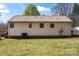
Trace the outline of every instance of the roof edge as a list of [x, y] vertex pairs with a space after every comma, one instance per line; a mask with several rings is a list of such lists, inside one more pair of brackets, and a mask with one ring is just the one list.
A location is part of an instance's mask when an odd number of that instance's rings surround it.
[[[68, 22], [72, 22], [72, 20], [66, 16], [62, 15], [53, 15], [51, 16], [42, 16], [44, 17], [48, 17], [57, 16], [61, 16], [65, 17], [71, 21], [65, 21]], [[25, 16], [23, 15], [17, 15], [13, 16], [10, 20], [7, 21], [10, 22], [20, 22], [18, 21], [11, 21], [12, 19], [19, 16], [20, 17], [21, 16]], [[34, 17], [40, 17], [38, 16], [31, 16]], [[66, 22], [64, 21], [58, 21], [61, 22]]]

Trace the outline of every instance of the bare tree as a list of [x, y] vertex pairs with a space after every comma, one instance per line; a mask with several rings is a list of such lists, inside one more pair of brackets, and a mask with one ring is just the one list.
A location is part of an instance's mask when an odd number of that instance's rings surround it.
[[72, 10], [72, 4], [70, 3], [58, 3], [57, 5], [52, 8], [52, 12], [55, 14], [63, 15], [68, 16], [71, 14]]

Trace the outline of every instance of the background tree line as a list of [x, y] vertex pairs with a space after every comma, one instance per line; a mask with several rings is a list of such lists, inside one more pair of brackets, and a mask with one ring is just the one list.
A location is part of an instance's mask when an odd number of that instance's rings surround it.
[[0, 29], [8, 29], [8, 23], [0, 22]]

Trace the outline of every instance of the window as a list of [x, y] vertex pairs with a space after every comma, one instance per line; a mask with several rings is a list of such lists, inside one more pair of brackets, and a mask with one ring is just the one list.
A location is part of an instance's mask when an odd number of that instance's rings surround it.
[[44, 24], [42, 23], [40, 23], [40, 28], [43, 28], [44, 26]]
[[32, 24], [29, 24], [29, 28], [32, 28]]
[[54, 28], [54, 24], [50, 24], [50, 28]]
[[14, 23], [10, 23], [10, 28], [14, 28]]

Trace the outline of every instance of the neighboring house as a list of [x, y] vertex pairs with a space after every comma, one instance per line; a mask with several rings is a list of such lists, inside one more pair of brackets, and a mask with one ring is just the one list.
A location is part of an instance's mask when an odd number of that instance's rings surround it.
[[0, 38], [2, 36], [7, 37], [8, 29], [2, 28], [4, 29], [0, 28]]
[[66, 36], [71, 36], [71, 23], [72, 21], [68, 18], [65, 16], [13, 16], [15, 17], [11, 18], [12, 19], [8, 21], [9, 25], [8, 23], [8, 36], [13, 37], [21, 36], [24, 34], [22, 33], [27, 33], [28, 36], [61, 36], [59, 35]]

